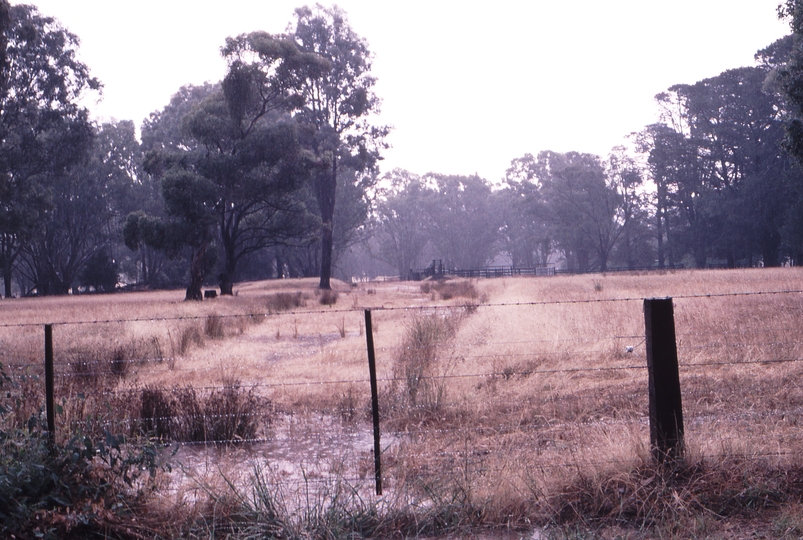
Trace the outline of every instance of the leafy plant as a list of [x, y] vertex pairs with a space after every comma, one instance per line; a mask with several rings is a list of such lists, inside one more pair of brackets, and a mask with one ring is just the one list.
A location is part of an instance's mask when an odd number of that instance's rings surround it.
[[2, 457], [0, 461], [0, 536], [14, 538], [83, 538], [92, 536], [115, 537], [130, 537], [125, 531], [136, 519], [137, 506], [143, 503], [160, 470], [169, 470], [169, 465], [161, 462], [157, 449], [150, 445], [129, 445], [124, 438], [107, 433], [103, 439], [96, 441], [84, 436], [75, 436], [63, 445], [49, 443], [44, 431], [35, 430], [31, 432], [15, 431], [2, 433]]

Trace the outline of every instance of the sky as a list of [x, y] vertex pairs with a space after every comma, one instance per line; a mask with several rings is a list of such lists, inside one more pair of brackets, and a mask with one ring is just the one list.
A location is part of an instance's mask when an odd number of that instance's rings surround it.
[[[604, 157], [628, 135], [658, 120], [654, 96], [674, 84], [696, 82], [732, 68], [754, 65], [753, 54], [788, 33], [788, 25], [775, 16], [779, 0], [580, 0], [502, 0], [475, 2], [448, 0], [341, 0], [334, 2], [344, 10], [353, 29], [366, 40], [374, 56], [372, 73], [378, 80], [375, 89], [383, 104], [375, 123], [393, 127], [381, 166], [383, 173], [397, 167], [416, 173], [475, 174], [498, 183], [513, 159], [543, 150], [590, 152]], [[138, 127], [151, 112], [161, 110], [182, 85], [221, 81], [226, 67], [218, 52], [226, 37], [257, 30], [278, 33], [286, 31], [301, 0], [140, 0], [136, 2], [112, 2], [108, 0], [29, 0], [42, 14], [53, 16], [82, 40], [78, 56], [104, 85], [102, 100], [86, 103], [97, 120], [133, 120]]]

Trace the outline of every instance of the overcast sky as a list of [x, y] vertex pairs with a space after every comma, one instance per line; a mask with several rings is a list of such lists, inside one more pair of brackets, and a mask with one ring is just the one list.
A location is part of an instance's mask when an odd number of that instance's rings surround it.
[[[498, 182], [512, 159], [543, 150], [592, 152], [604, 156], [627, 135], [658, 119], [652, 96], [674, 84], [695, 82], [734, 67], [754, 65], [753, 53], [788, 33], [788, 25], [776, 19], [777, 0], [573, 0], [498, 0], [473, 3], [449, 0], [339, 0], [354, 30], [365, 39], [374, 55], [373, 74], [379, 79], [375, 90], [383, 102], [378, 123], [394, 126], [381, 170], [399, 167], [418, 173], [477, 174]], [[138, 126], [151, 112], [162, 109], [180, 86], [221, 80], [226, 67], [218, 52], [226, 37], [255, 30], [284, 32], [301, 2], [284, 0], [140, 0], [136, 2], [114, 2], [107, 0], [32, 0], [43, 14], [54, 16], [81, 39], [80, 57], [104, 84], [102, 102], [89, 104], [97, 118], [133, 119]]]

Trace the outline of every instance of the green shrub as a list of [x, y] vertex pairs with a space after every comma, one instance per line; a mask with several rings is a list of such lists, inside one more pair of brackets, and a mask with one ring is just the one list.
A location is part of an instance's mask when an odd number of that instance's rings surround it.
[[76, 436], [65, 444], [50, 444], [44, 432], [36, 430], [31, 432], [15, 431], [0, 432], [2, 451], [0, 462], [0, 538], [133, 538], [128, 532], [142, 517], [134, 514], [154, 485], [158, 471], [169, 466], [159, 463], [159, 454], [153, 446], [129, 446], [124, 439], [107, 433], [103, 440], [94, 441], [88, 437]]

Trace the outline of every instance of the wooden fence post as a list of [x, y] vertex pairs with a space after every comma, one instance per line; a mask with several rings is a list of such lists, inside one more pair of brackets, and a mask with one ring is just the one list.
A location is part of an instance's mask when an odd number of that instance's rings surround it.
[[53, 353], [52, 325], [48, 324], [44, 326], [45, 334], [45, 372], [46, 394], [46, 414], [47, 418], [48, 440], [52, 445], [55, 441], [55, 413], [54, 390], [54, 376]]
[[684, 433], [680, 384], [672, 298], [644, 299], [644, 310], [649, 387], [649, 406], [651, 447], [654, 457], [658, 463], [662, 463], [682, 458], [684, 451]]
[[372, 329], [371, 314], [370, 310], [365, 310], [365, 323], [369, 365], [370, 385], [371, 385], [374, 444], [374, 457], [375, 473], [376, 495], [382, 495], [381, 454], [380, 437], [378, 394], [375, 355]]

